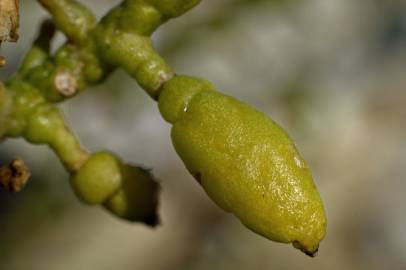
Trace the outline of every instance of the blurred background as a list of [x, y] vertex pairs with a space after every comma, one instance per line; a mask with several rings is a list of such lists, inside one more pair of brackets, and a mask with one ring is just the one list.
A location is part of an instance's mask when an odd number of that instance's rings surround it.
[[[316, 184], [324, 201], [328, 219], [328, 230], [317, 257], [312, 259], [288, 245], [271, 242], [244, 228], [236, 218], [215, 206], [187, 171], [175, 153], [170, 141], [170, 126], [160, 117], [156, 104], [122, 71], [115, 72], [105, 84], [93, 88], [61, 105], [73, 129], [87, 148], [94, 151], [104, 149], [119, 153], [126, 161], [150, 167], [162, 185], [160, 211], [162, 225], [155, 229], [118, 220], [102, 209], [83, 205], [75, 197], [68, 183], [68, 176], [52, 152], [46, 146], [32, 146], [21, 140], [7, 140], [0, 145], [0, 163], [5, 164], [15, 157], [23, 158], [32, 170], [32, 178], [23, 192], [12, 195], [0, 190], [0, 270], [121, 269], [153, 270], [158, 269], [202, 270], [243, 269], [406, 269], [406, 41], [406, 2], [402, 0], [312, 0], [297, 1], [271, 0], [218, 0], [205, 1], [188, 14], [166, 24], [154, 36], [156, 47], [178, 73], [199, 76], [211, 80], [221, 91], [245, 101], [268, 114], [289, 132], [312, 169]], [[2, 81], [15, 71], [37, 32], [40, 22], [48, 16], [35, 1], [21, 0], [21, 36], [18, 44], [4, 44], [0, 52], [8, 58], [8, 66], [0, 70]], [[100, 16], [120, 1], [106, 0], [82, 0]], [[65, 40], [60, 34], [55, 43], [55, 48]]]

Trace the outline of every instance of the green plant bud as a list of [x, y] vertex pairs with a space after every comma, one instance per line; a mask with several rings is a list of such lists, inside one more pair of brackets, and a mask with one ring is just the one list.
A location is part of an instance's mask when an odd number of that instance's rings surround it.
[[122, 168], [122, 172], [123, 178], [121, 186], [118, 192], [113, 195], [104, 205], [105, 208], [118, 217], [131, 221], [140, 221], [151, 226], [155, 226], [159, 223], [159, 219], [157, 215], [159, 184], [154, 179], [152, 175], [149, 171], [136, 167], [128, 165], [124, 165]]
[[312, 257], [316, 252], [320, 241], [325, 237], [326, 220], [322, 202], [313, 182], [311, 173], [295, 146], [284, 130], [264, 114], [233, 98], [212, 90], [205, 81], [184, 77], [175, 77], [164, 85], [159, 100], [159, 107], [163, 117], [173, 124], [171, 136], [175, 148], [189, 171], [197, 180], [213, 200], [223, 209], [233, 213], [250, 229], [274, 241], [291, 243]]
[[72, 186], [77, 196], [84, 202], [88, 204], [102, 204], [115, 193], [119, 190], [122, 180], [121, 165], [121, 161], [111, 153], [104, 152], [100, 152], [91, 155], [90, 157], [78, 171], [78, 172], [71, 175], [70, 180]]

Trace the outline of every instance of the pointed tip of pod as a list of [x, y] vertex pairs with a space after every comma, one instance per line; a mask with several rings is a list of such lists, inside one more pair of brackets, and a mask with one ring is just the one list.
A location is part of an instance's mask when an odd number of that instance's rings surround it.
[[308, 256], [313, 258], [317, 256], [319, 248], [319, 245], [317, 245], [311, 248], [307, 247], [304, 245], [303, 245], [298, 241], [293, 241], [292, 244], [296, 249], [298, 249]]
[[148, 226], [154, 228], [160, 225], [161, 223], [160, 217], [159, 216], [156, 211], [149, 216], [145, 218], [144, 217], [143, 223]]

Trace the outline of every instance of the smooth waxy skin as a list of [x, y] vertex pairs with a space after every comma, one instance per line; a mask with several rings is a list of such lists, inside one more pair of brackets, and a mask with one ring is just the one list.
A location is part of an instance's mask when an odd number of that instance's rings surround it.
[[165, 85], [159, 100], [160, 109], [165, 119], [173, 123], [172, 134], [173, 145], [188, 169], [195, 177], [213, 200], [226, 211], [232, 212], [250, 229], [272, 240], [287, 243], [292, 242], [295, 246], [310, 255], [314, 254], [325, 234], [326, 222], [323, 206], [315, 186], [309, 169], [298, 152], [293, 142], [281, 128], [264, 114], [233, 98], [214, 91], [212, 86], [205, 81], [186, 77], [176, 77]]

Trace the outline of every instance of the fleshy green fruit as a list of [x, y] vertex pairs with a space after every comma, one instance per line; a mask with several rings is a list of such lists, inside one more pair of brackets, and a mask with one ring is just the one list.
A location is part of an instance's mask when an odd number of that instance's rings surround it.
[[122, 166], [123, 180], [120, 190], [104, 203], [104, 207], [118, 217], [131, 221], [141, 221], [150, 226], [155, 226], [159, 224], [159, 218], [156, 210], [158, 203], [159, 184], [155, 181], [151, 173], [144, 169], [137, 167], [126, 165]]
[[92, 155], [90, 157], [77, 173], [73, 174], [70, 179], [71, 184], [77, 196], [84, 202], [88, 204], [100, 204], [113, 195], [120, 187], [122, 179], [121, 175], [120, 160], [110, 153], [106, 152], [100, 152]]
[[97, 204], [101, 205], [115, 215], [129, 221], [139, 221], [151, 226], [155, 226], [159, 223], [159, 219], [157, 215], [159, 185], [149, 171], [138, 167], [125, 164], [117, 157], [113, 153], [105, 152], [99, 152], [91, 155], [88, 159], [77, 172], [72, 174], [70, 181], [73, 188], [77, 196], [85, 203], [94, 205]]
[[188, 169], [214, 201], [224, 210], [234, 213], [248, 228], [272, 240], [285, 243], [291, 243], [309, 255], [314, 255], [318, 249], [319, 243], [324, 237], [326, 228], [326, 220], [322, 202], [312, 179], [311, 172], [298, 152], [293, 142], [279, 126], [264, 114], [233, 98], [215, 91], [209, 82], [183, 76], [174, 78], [165, 84], [159, 99], [159, 108], [164, 118], [173, 124], [171, 136], [176, 150]]

